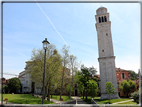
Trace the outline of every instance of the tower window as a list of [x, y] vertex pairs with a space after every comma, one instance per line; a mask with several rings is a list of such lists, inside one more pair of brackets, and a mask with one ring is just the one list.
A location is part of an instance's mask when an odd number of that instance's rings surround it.
[[102, 22], [104, 22], [103, 16], [102, 18]]
[[104, 52], [104, 50], [101, 51]]
[[101, 18], [99, 16], [99, 23], [101, 23]]
[[106, 35], [107, 36], [108, 36], [107, 32]]
[[105, 22], [107, 22], [107, 19], [105, 15], [104, 18]]

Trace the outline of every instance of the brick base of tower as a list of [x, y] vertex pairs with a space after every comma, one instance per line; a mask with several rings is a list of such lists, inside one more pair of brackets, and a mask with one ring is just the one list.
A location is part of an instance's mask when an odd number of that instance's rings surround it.
[[[119, 97], [117, 92], [115, 92], [115, 93], [110, 95], [111, 99], [119, 99], [121, 97]], [[101, 98], [99, 99], [109, 99], [109, 95], [105, 93], [101, 93]]]

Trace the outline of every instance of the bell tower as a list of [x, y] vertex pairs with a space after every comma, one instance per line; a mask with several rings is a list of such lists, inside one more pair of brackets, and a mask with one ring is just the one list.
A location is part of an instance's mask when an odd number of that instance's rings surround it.
[[111, 22], [109, 18], [109, 13], [107, 13], [107, 8], [103, 7], [101, 7], [96, 10], [97, 15], [95, 15], [96, 20], [96, 24], [95, 24], [96, 26], [98, 42], [98, 46], [99, 58], [98, 57], [100, 72], [100, 76], [101, 82], [100, 80], [101, 86], [101, 99], [109, 99], [109, 98], [105, 90], [105, 86], [106, 82], [112, 82], [112, 85], [113, 83], [115, 89], [115, 93], [111, 95], [111, 99], [117, 99], [119, 98], [118, 93], [117, 79], [116, 74], [115, 62], [115, 58], [113, 48], [112, 38], [111, 31]]

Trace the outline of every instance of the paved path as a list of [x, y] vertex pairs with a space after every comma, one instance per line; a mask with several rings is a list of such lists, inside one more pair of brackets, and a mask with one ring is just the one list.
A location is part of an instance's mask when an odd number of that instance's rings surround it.
[[76, 103], [77, 104], [88, 104], [79, 97], [77, 96], [72, 96], [72, 98], [77, 100]]

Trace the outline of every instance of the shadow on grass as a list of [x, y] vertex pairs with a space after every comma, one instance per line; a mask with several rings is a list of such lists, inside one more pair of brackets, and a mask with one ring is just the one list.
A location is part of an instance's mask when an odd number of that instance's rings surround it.
[[[21, 104], [42, 104], [42, 100], [38, 99], [37, 100], [35, 99], [31, 100], [33, 99], [30, 100], [22, 99], [23, 100], [15, 99], [9, 102], [12, 102], [10, 103]], [[44, 103], [45, 104], [51, 104], [55, 102], [50, 102], [45, 100]]]

